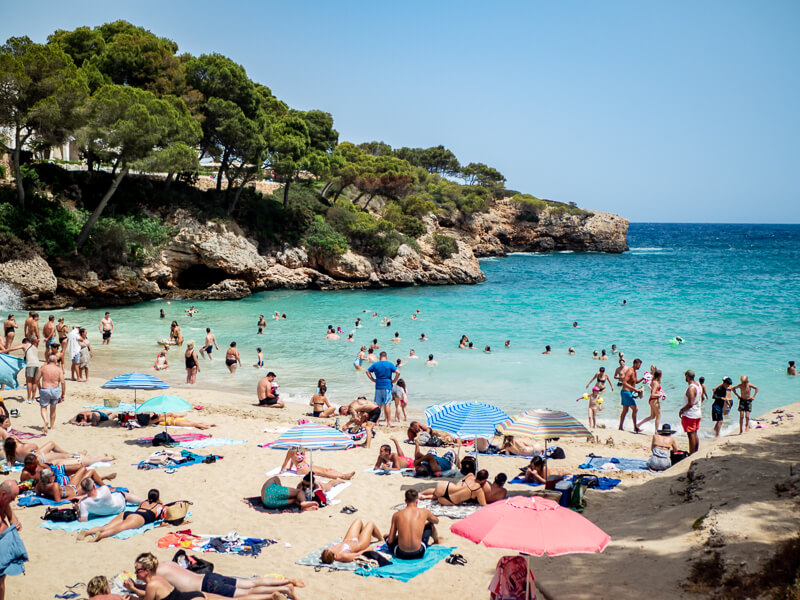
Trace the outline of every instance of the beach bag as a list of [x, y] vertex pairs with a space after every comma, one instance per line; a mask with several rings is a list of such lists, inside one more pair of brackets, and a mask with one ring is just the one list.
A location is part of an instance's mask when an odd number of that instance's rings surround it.
[[489, 586], [490, 600], [535, 600], [536, 596], [535, 592], [534, 577], [528, 568], [524, 557], [518, 556], [505, 556], [500, 558], [497, 564], [494, 576]]
[[42, 519], [54, 522], [72, 522], [78, 520], [78, 511], [74, 508], [64, 508], [60, 509], [51, 507], [47, 509]]
[[313, 494], [311, 500], [317, 503], [321, 507], [327, 506], [328, 502], [327, 498], [323, 490], [317, 488]]
[[180, 525], [184, 520], [192, 503], [188, 501], [176, 501], [164, 506], [164, 520], [171, 525]]
[[172, 561], [177, 563], [180, 566], [192, 572], [201, 574], [212, 573], [214, 570], [214, 565], [209, 561], [187, 554], [184, 549], [179, 549], [173, 557]]
[[383, 567], [392, 564], [392, 561], [383, 554], [379, 552], [372, 550], [368, 550], [361, 555], [369, 560], [373, 560], [377, 562], [379, 567]]
[[152, 446], [169, 446], [174, 445], [177, 443], [169, 434], [165, 432], [161, 432], [155, 436], [152, 441]]
[[477, 465], [475, 458], [471, 456], [465, 456], [461, 461], [461, 472], [464, 476], [470, 473], [475, 474]]

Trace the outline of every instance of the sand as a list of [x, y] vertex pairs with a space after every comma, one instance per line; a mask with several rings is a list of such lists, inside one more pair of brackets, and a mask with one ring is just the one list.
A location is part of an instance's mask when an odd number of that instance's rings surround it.
[[[267, 471], [280, 465], [284, 452], [257, 447], [279, 436], [264, 429], [291, 426], [304, 408], [295, 404], [282, 411], [255, 407], [255, 397], [183, 386], [169, 390], [204, 408], [193, 411], [195, 419], [217, 422], [212, 435], [248, 441], [245, 445], [215, 447], [197, 451], [222, 455], [222, 461], [179, 469], [174, 473], [138, 470], [134, 465], [153, 451], [134, 442], [136, 438], [157, 433], [155, 426], [130, 431], [114, 427], [79, 427], [62, 424], [85, 404], [103, 403], [104, 399], [132, 400], [132, 392], [99, 388], [113, 374], [104, 370], [101, 347], [89, 383], [68, 382], [67, 400], [58, 407], [58, 424], [48, 437], [68, 449], [115, 455], [116, 465], [99, 470], [103, 474], [114, 471], [119, 475], [115, 483], [143, 495], [152, 487], [160, 488], [163, 501], [182, 499], [193, 501], [191, 522], [178, 527], [163, 527], [126, 540], [109, 539], [98, 543], [76, 542], [75, 534], [38, 528], [44, 508], [15, 509], [23, 526], [21, 534], [30, 556], [26, 575], [7, 579], [7, 598], [20, 600], [50, 598], [72, 584], [102, 573], [109, 577], [131, 570], [137, 553], [151, 551], [161, 560], [170, 560], [176, 549], [157, 549], [157, 540], [173, 530], [191, 528], [194, 533], [221, 534], [232, 532], [278, 540], [255, 558], [207, 553], [218, 573], [246, 577], [258, 574], [278, 573], [306, 581], [307, 587], [297, 593], [304, 599], [368, 597], [488, 598], [487, 587], [498, 559], [511, 552], [478, 546], [449, 532], [452, 521], [442, 517], [440, 527], [446, 545], [455, 545], [468, 561], [467, 567], [442, 563], [407, 583], [340, 572], [318, 572], [294, 561], [342, 536], [354, 517], [374, 521], [387, 534], [393, 506], [401, 502], [405, 488], [430, 488], [432, 482], [394, 475], [378, 476], [362, 472], [375, 463], [377, 444], [405, 438], [405, 428], [381, 428], [372, 449], [314, 453], [314, 463], [356, 473], [351, 486], [340, 494], [341, 504], [305, 514], [262, 515], [243, 504], [241, 498], [258, 495]], [[800, 457], [800, 419], [786, 416], [800, 413], [800, 403], [765, 416], [767, 428], [715, 441], [703, 440], [698, 454], [662, 475], [615, 473], [624, 482], [611, 492], [588, 491], [585, 516], [611, 535], [612, 542], [603, 554], [531, 559], [537, 579], [550, 598], [681, 598], [698, 597], [684, 589], [691, 561], [706, 556], [712, 544], [730, 566], [755, 569], [777, 543], [798, 530], [797, 489], [777, 496], [774, 485], [787, 481], [792, 458]], [[596, 441], [560, 440], [568, 458], [552, 463], [555, 468], [574, 472], [590, 451], [602, 456], [648, 457], [650, 436], [600, 429]], [[24, 392], [5, 392], [6, 404], [22, 413], [12, 421], [15, 428], [36, 431], [41, 428], [38, 406], [22, 403]], [[482, 456], [479, 467], [513, 476], [525, 460]], [[538, 488], [510, 485], [511, 494], [531, 494]], [[352, 516], [339, 512], [344, 505], [354, 505], [359, 511]], [[692, 524], [707, 512], [707, 517], [697, 529]]]

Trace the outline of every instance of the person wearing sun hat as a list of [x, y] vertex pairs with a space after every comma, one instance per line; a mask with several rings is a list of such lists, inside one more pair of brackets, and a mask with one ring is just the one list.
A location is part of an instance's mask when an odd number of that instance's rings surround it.
[[653, 471], [664, 471], [672, 465], [671, 454], [672, 451], [679, 451], [677, 443], [672, 436], [675, 432], [669, 424], [663, 424], [659, 430], [653, 436], [651, 446], [651, 456], [648, 460], [647, 464], [649, 469]]

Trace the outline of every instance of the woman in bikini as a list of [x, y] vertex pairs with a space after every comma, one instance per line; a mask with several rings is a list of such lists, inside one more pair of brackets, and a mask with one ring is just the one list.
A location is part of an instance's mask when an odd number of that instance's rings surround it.
[[408, 419], [406, 411], [406, 407], [408, 403], [408, 398], [406, 384], [403, 378], [399, 378], [392, 388], [392, 395], [395, 405], [395, 417], [396, 421], [400, 422], [402, 412], [402, 420], [407, 421]]
[[126, 530], [136, 529], [144, 525], [153, 523], [163, 517], [164, 506], [160, 501], [160, 494], [158, 489], [151, 489], [148, 493], [147, 501], [141, 503], [135, 511], [126, 511], [114, 517], [114, 519], [106, 525], [79, 532], [77, 539], [92, 538], [96, 542]]
[[182, 346], [184, 339], [182, 335], [181, 329], [177, 322], [178, 321], [172, 321], [169, 339], [174, 345]]
[[366, 357], [366, 346], [362, 345], [358, 354], [354, 361], [353, 365], [356, 370], [362, 370], [362, 364]]
[[168, 412], [170, 413], [141, 413], [149, 416], [149, 423], [153, 425], [165, 426], [191, 427], [203, 430], [216, 426], [216, 424], [210, 424], [188, 420], [186, 417], [178, 413]]
[[539, 453], [544, 449], [539, 443], [529, 443], [514, 436], [504, 436], [502, 446], [500, 453], [503, 454], [525, 456], [531, 456]]
[[664, 424], [653, 436], [651, 444], [651, 457], [647, 460], [647, 465], [650, 470], [658, 472], [664, 471], [672, 465], [671, 456], [671, 452], [679, 450], [676, 442], [672, 436], [675, 432], [668, 424]]
[[662, 377], [662, 371], [656, 368], [652, 368], [650, 372], [652, 376], [649, 384], [650, 390], [649, 404], [650, 406], [650, 415], [641, 421], [636, 425], [636, 429], [640, 429], [643, 424], [651, 420], [655, 420], [655, 428], [657, 432], [659, 428], [661, 415], [660, 402], [666, 398], [661, 385]]
[[162, 350], [157, 356], [153, 365], [153, 368], [158, 371], [165, 370], [169, 368], [169, 364], [167, 358], [167, 350]]
[[[288, 465], [290, 469], [295, 471], [300, 475], [305, 475], [312, 471], [307, 462], [305, 454], [299, 452], [295, 449], [288, 450], [284, 461], [279, 472], [285, 471]], [[348, 480], [354, 476], [355, 472], [342, 473], [337, 470], [314, 465], [313, 470], [314, 474], [325, 478]]]
[[373, 538], [379, 542], [384, 542], [383, 537], [379, 529], [373, 522], [369, 521], [365, 523], [360, 519], [356, 519], [349, 527], [342, 542], [330, 546], [324, 550], [321, 555], [322, 562], [326, 564], [332, 564], [334, 561], [339, 562], [352, 562], [370, 548]]
[[325, 395], [327, 388], [324, 383], [319, 386], [318, 391], [311, 399], [309, 404], [312, 408], [312, 416], [317, 417], [323, 417], [332, 416], [333, 414], [330, 404]]
[[199, 361], [198, 356], [194, 348], [194, 342], [188, 342], [185, 354], [185, 366], [187, 374], [187, 384], [194, 384], [196, 381], [196, 376], [199, 369]]
[[6, 464], [10, 467], [14, 466], [17, 461], [22, 462], [27, 454], [34, 453], [41, 463], [56, 465], [75, 465], [76, 461], [79, 466], [89, 465], [98, 462], [108, 462], [113, 461], [114, 457], [106, 455], [94, 456], [88, 456], [84, 454], [66, 452], [52, 441], [48, 441], [39, 446], [32, 443], [24, 443], [9, 435], [3, 443], [6, 460]]
[[488, 479], [488, 471], [482, 470], [475, 475], [470, 473], [459, 482], [443, 481], [437, 483], [436, 487], [420, 492], [420, 499], [435, 499], [440, 504], [446, 506], [452, 506], [461, 504], [470, 500], [476, 500], [480, 506], [485, 506], [487, 503], [483, 486]]
[[54, 465], [42, 469], [39, 474], [39, 480], [35, 488], [38, 495], [58, 502], [62, 500], [76, 498], [78, 494], [78, 487], [83, 479], [91, 478], [96, 485], [105, 486], [104, 480], [109, 480], [115, 478], [116, 474], [101, 477], [96, 471], [82, 467], [70, 476], [66, 476], [63, 470]]

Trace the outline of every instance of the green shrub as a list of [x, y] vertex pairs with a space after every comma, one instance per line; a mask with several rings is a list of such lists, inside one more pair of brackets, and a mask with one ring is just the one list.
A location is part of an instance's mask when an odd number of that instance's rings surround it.
[[17, 205], [7, 202], [0, 204], [0, 232], [25, 240], [29, 244], [41, 247], [46, 256], [62, 256], [72, 253], [75, 248], [75, 241], [86, 216], [83, 212], [69, 208], [56, 201], [49, 201], [31, 194], [28, 198], [28, 211], [22, 212]]
[[0, 164], [0, 179], [5, 179], [6, 177], [6, 170], [5, 165]]
[[456, 242], [452, 237], [437, 233], [433, 235], [433, 243], [434, 249], [440, 258], [447, 259], [458, 252], [458, 247]]
[[517, 194], [510, 199], [519, 206], [519, 210], [517, 218], [520, 220], [538, 222], [542, 212], [547, 210], [550, 215], [569, 214], [587, 217], [591, 217], [593, 213], [569, 204], [548, 200], [540, 199], [528, 194]]
[[347, 239], [342, 235], [334, 230], [325, 220], [322, 216], [316, 215], [306, 232], [303, 241], [309, 252], [317, 256], [326, 257], [335, 257], [344, 254], [348, 249]]
[[387, 220], [393, 223], [397, 230], [410, 237], [416, 239], [423, 235], [426, 231], [424, 224], [416, 217], [408, 214], [404, 214], [400, 205], [391, 201], [385, 208], [383, 216]]
[[345, 236], [353, 248], [369, 255], [376, 255], [392, 257], [396, 255], [400, 245], [404, 242], [404, 236], [397, 232], [393, 223], [385, 219], [377, 219], [369, 213], [362, 211], [346, 200], [341, 199], [327, 211], [326, 220], [335, 230]]
[[113, 218], [109, 217], [99, 219], [91, 234], [89, 248], [87, 252], [95, 257], [102, 258], [106, 263], [139, 264], [152, 257], [177, 231], [159, 220], [140, 215]]

